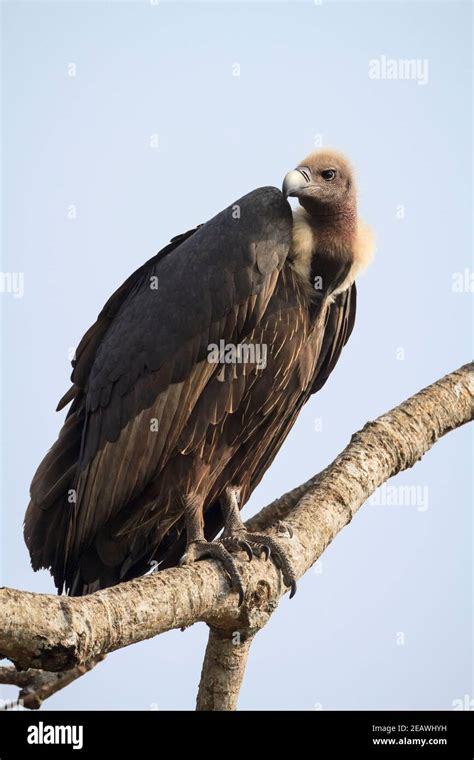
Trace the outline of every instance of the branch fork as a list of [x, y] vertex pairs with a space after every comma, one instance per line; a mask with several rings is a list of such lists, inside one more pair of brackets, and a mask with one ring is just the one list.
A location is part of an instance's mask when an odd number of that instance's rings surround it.
[[[0, 657], [8, 658], [15, 666], [0, 668], [0, 682], [19, 686], [25, 707], [38, 708], [44, 699], [83, 675], [111, 652], [175, 628], [185, 628], [202, 620], [210, 626], [210, 635], [203, 666], [197, 702], [198, 710], [235, 710], [252, 638], [269, 620], [281, 597], [288, 591], [275, 564], [262, 558], [247, 562], [238, 555], [237, 560], [246, 588], [245, 602], [239, 608], [236, 593], [230, 592], [227, 578], [217, 562], [207, 560], [145, 576], [80, 598], [69, 598], [0, 587]], [[293, 537], [287, 541], [289, 557], [298, 579], [317, 561], [329, 544], [375, 490], [392, 476], [415, 465], [440, 437], [473, 419], [474, 366], [472, 362], [447, 375], [355, 433], [347, 447], [323, 472], [274, 501], [246, 523], [248, 531], [273, 533], [283, 520]]]

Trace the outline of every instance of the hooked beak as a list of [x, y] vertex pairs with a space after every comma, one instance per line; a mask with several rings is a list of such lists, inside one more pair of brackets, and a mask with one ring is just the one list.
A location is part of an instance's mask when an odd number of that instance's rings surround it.
[[311, 183], [311, 177], [310, 170], [306, 167], [299, 167], [289, 172], [288, 172], [283, 181], [282, 192], [285, 198], [292, 197], [298, 197]]

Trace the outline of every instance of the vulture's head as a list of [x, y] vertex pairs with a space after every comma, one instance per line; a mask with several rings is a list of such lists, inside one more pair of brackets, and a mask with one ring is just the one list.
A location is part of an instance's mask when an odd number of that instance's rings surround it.
[[284, 180], [282, 190], [285, 197], [297, 197], [301, 205], [308, 210], [318, 207], [322, 210], [340, 209], [345, 206], [355, 203], [356, 190], [352, 167], [347, 158], [334, 150], [323, 149], [312, 152], [293, 170], [288, 173]]

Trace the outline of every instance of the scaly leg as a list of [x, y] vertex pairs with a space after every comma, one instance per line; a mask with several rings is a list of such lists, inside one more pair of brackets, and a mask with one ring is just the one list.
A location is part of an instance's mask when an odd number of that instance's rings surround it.
[[[234, 559], [222, 542], [210, 542], [206, 540], [204, 534], [203, 499], [195, 494], [190, 494], [185, 497], [185, 516], [187, 540], [186, 550], [180, 561], [180, 565], [191, 564], [200, 559], [211, 558], [220, 561], [229, 576], [232, 590], [239, 594], [239, 607], [244, 601], [244, 590], [241, 576], [236, 563]], [[249, 546], [249, 554], [251, 559], [252, 552]]]
[[[274, 562], [278, 568], [282, 570], [284, 584], [290, 588], [290, 599], [296, 592], [296, 576], [290, 561], [286, 548], [279, 539], [263, 534], [248, 532], [241, 519], [239, 504], [240, 498], [240, 489], [233, 487], [227, 487], [221, 502], [224, 515], [225, 525], [221, 541], [222, 545], [231, 550], [244, 550], [248, 553], [250, 559], [252, 553], [264, 554], [267, 560], [271, 555]], [[291, 538], [293, 534], [291, 529], [282, 523], [281, 527], [286, 530]]]

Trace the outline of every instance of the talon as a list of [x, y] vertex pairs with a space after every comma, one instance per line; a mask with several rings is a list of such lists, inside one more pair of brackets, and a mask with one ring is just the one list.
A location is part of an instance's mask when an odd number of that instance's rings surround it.
[[[199, 541], [190, 543], [187, 548], [186, 553], [192, 553], [191, 561], [201, 558], [205, 549], [205, 555], [213, 557], [221, 562], [229, 577], [232, 590], [238, 594], [238, 607], [243, 604], [245, 597], [241, 574], [229, 551], [242, 551], [246, 553], [249, 563], [254, 556], [263, 557], [264, 561], [269, 561], [271, 557], [275, 565], [282, 573], [284, 584], [289, 587], [291, 599], [296, 592], [296, 579], [285, 543], [274, 537], [263, 533], [254, 533], [247, 531], [240, 516], [240, 489], [235, 486], [227, 486], [221, 500], [221, 505], [224, 518], [224, 532], [220, 540], [214, 543]], [[284, 531], [292, 539], [293, 531], [291, 526], [280, 520], [278, 524], [280, 530]]]
[[266, 562], [271, 558], [276, 567], [282, 571], [284, 584], [290, 588], [290, 598], [292, 598], [296, 592], [296, 580], [294, 571], [285, 545], [279, 540], [264, 534], [254, 534], [247, 531], [246, 538], [250, 544], [254, 547], [254, 551], [260, 550], [260, 556], [264, 555]]
[[242, 539], [230, 535], [228, 536], [223, 536], [220, 542], [227, 548], [230, 550], [243, 551], [247, 554], [249, 562], [253, 560], [253, 551], [250, 545], [246, 540]]
[[240, 607], [244, 601], [245, 593], [240, 572], [234, 559], [225, 546], [225, 542], [236, 545], [236, 541], [231, 537], [219, 542], [208, 542], [204, 540], [193, 541], [189, 544], [185, 553], [179, 563], [181, 565], [190, 564], [201, 559], [209, 558], [214, 559], [221, 563], [229, 578], [232, 591], [236, 592], [239, 598], [238, 605]]
[[253, 557], [253, 553], [252, 549], [250, 545], [247, 541], [242, 541], [240, 545], [242, 549], [246, 552], [250, 563], [251, 560], [252, 562]]

